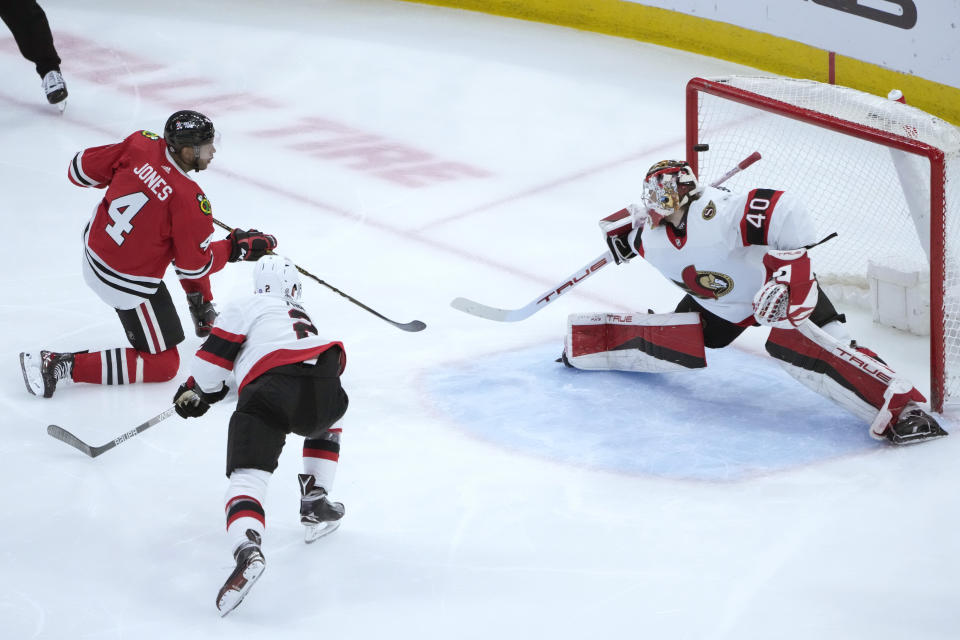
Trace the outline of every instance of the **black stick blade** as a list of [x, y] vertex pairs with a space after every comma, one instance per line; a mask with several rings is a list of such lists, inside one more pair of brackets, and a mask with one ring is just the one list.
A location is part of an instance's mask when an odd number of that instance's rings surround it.
[[390, 322], [395, 326], [402, 330], [409, 332], [418, 332], [423, 330], [426, 328], [426, 324], [423, 321], [415, 320], [410, 322], [402, 324], [400, 323]]

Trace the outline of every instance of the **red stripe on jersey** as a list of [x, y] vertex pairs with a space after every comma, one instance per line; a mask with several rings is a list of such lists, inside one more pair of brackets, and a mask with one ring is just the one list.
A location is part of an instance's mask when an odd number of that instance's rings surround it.
[[222, 368], [228, 371], [232, 371], [234, 366], [234, 362], [215, 355], [207, 351], [201, 350], [196, 351], [196, 357], [209, 363]]
[[[341, 342], [335, 341], [319, 346], [301, 350], [281, 349], [271, 352], [263, 357], [253, 365], [247, 374], [239, 385], [238, 393], [242, 391], [245, 385], [271, 369], [288, 364], [299, 363], [317, 356], [335, 346], [341, 348], [341, 361], [340, 374], [343, 370], [345, 365], [345, 351]], [[210, 361], [214, 364], [218, 363]]]
[[246, 336], [241, 334], [236, 334], [225, 331], [218, 327], [214, 326], [211, 333], [223, 339], [231, 342], [242, 343], [246, 338]]
[[777, 203], [783, 192], [770, 189], [754, 189], [748, 193], [747, 200], [740, 223], [741, 240], [744, 246], [757, 245], [768, 245], [769, 226]]
[[339, 458], [339, 453], [317, 449], [309, 449], [305, 447], [303, 449], [303, 457], [317, 458], [338, 462]]

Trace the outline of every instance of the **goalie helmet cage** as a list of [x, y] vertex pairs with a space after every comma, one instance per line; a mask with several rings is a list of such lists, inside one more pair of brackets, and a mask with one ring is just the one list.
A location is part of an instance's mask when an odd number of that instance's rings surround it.
[[812, 250], [817, 276], [832, 298], [866, 297], [868, 261], [929, 273], [930, 297], [930, 401], [934, 411], [960, 403], [960, 171], [960, 130], [918, 108], [848, 88], [811, 81], [785, 78], [731, 76], [711, 79], [695, 78], [688, 82], [686, 100], [686, 158], [699, 177], [708, 181], [752, 151], [759, 150], [764, 160], [730, 181], [732, 191], [764, 186], [798, 193], [815, 220], [820, 238], [837, 231], [838, 237]]

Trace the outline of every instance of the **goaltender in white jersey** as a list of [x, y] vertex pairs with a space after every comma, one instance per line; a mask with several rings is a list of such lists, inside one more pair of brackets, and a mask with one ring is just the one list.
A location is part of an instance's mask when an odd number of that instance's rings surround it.
[[[666, 223], [661, 231], [645, 233], [639, 227], [633, 232], [638, 254], [656, 267], [659, 272], [696, 298], [701, 306], [730, 323], [754, 325], [753, 297], [768, 279], [762, 259], [770, 249], [789, 250], [815, 245], [818, 240], [805, 212], [787, 192], [756, 189], [747, 193], [736, 194], [724, 189], [707, 187], [698, 198], [690, 203], [687, 215], [675, 226]], [[646, 210], [636, 205], [629, 205], [630, 212], [634, 219], [646, 219]]]
[[849, 338], [844, 320], [818, 285], [807, 250], [822, 242], [802, 204], [787, 192], [760, 187], [741, 194], [713, 187], [702, 188], [687, 162], [667, 160], [654, 164], [644, 177], [643, 206], [631, 205], [601, 220], [606, 242], [618, 265], [640, 256], [687, 293], [671, 314], [574, 314], [569, 317], [562, 361], [579, 369], [666, 372], [706, 366], [705, 348], [725, 347], [750, 326], [771, 326], [766, 349], [795, 378], [868, 422], [871, 436], [901, 445], [948, 435], [918, 404], [926, 401], [923, 395], [873, 353]]
[[264, 498], [288, 433], [303, 435], [303, 474], [298, 475], [301, 492], [300, 521], [306, 528], [305, 542], [312, 542], [336, 529], [345, 512], [342, 503], [328, 501], [339, 457], [341, 431], [340, 420], [347, 410], [348, 398], [339, 381], [346, 362], [342, 342], [323, 338], [299, 300], [302, 288], [296, 265], [281, 256], [266, 255], [254, 267], [254, 295], [227, 305], [216, 319], [212, 331], [193, 359], [190, 378], [177, 390], [173, 400], [178, 414], [185, 418], [202, 416], [212, 404], [227, 395], [226, 380], [232, 370], [238, 383], [238, 401], [229, 423], [226, 475], [230, 479], [225, 501], [226, 526], [236, 566], [217, 595], [216, 606], [224, 616], [239, 604], [266, 566], [261, 546], [265, 528]]

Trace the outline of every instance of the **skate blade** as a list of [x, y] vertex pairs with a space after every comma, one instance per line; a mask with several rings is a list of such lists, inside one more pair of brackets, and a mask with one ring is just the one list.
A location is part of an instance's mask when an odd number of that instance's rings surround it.
[[340, 524], [339, 520], [336, 521], [326, 522], [315, 525], [310, 525], [306, 526], [305, 541], [308, 544], [315, 542], [315, 541], [332, 533], [339, 528]]
[[941, 428], [939, 427], [937, 431], [919, 436], [907, 437], [894, 436], [889, 439], [891, 443], [897, 446], [908, 446], [941, 438], [948, 436], [950, 434]]
[[38, 387], [34, 387], [31, 382], [29, 373], [27, 372], [28, 365], [26, 361], [31, 359], [31, 355], [22, 351], [19, 355], [24, 382], [28, 392], [34, 395], [42, 395], [42, 384]]
[[263, 572], [265, 568], [265, 563], [261, 562], [252, 562], [244, 571], [242, 574], [244, 581], [237, 589], [228, 589], [221, 594], [217, 602], [217, 607], [220, 612], [220, 616], [224, 617], [240, 604], [255, 582]]

